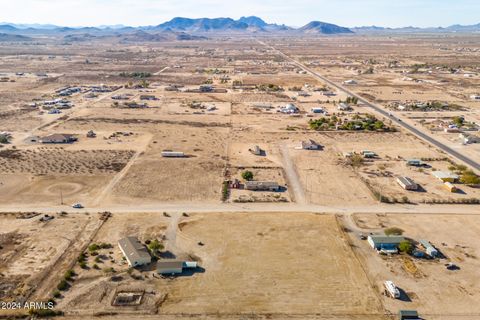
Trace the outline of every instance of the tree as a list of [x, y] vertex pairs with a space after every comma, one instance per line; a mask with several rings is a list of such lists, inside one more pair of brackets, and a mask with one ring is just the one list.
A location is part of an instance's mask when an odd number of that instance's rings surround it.
[[362, 156], [358, 154], [353, 154], [349, 159], [349, 163], [352, 167], [357, 168], [363, 165], [364, 161], [364, 158]]
[[9, 140], [7, 136], [5, 135], [0, 135], [0, 144], [5, 144], [9, 143]]
[[156, 239], [155, 239], [148, 244], [148, 248], [152, 253], [156, 253], [159, 250], [161, 250], [165, 247]]
[[411, 253], [413, 250], [413, 246], [411, 242], [407, 240], [403, 240], [405, 241], [400, 242], [398, 247], [401, 252], [407, 253]]
[[253, 180], [254, 175], [253, 174], [251, 171], [243, 171], [241, 175], [243, 179], [249, 181]]
[[470, 170], [465, 170], [467, 171], [464, 171], [460, 178], [460, 182], [467, 185], [476, 185], [480, 184], [480, 177]]

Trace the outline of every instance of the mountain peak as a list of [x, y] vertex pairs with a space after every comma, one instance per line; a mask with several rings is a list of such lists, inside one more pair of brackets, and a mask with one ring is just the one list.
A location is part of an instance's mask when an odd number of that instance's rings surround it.
[[339, 34], [346, 33], [344, 34], [353, 33], [353, 31], [348, 28], [343, 27], [333, 24], [323, 22], [319, 21], [313, 21], [298, 29], [300, 31], [306, 33], [329, 34]]

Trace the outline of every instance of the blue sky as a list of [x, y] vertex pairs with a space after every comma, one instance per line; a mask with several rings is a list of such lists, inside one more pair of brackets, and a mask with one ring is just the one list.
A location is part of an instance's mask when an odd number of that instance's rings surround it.
[[370, 25], [398, 27], [403, 26], [446, 26], [454, 24], [480, 24], [480, 0], [288, 0], [174, 0], [0, 0], [0, 21], [19, 23], [48, 23], [66, 26], [91, 26], [121, 24], [134, 26], [143, 25], [157, 25], [176, 16], [193, 17], [226, 17], [239, 18], [240, 16], [257, 15], [269, 22], [282, 23], [292, 26], [301, 26], [313, 20], [318, 20], [333, 23], [348, 27]]

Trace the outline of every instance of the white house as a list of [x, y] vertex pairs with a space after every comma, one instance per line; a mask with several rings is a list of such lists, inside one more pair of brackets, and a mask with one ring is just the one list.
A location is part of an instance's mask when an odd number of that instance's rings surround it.
[[135, 237], [129, 237], [123, 238], [118, 241], [118, 245], [121, 251], [130, 267], [135, 267], [140, 266], [151, 263], [151, 257], [146, 247]]

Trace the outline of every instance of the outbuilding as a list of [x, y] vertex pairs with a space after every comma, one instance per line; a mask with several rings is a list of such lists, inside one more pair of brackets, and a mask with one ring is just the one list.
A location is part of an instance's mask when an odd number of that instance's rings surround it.
[[418, 189], [418, 185], [410, 178], [408, 177], [397, 177], [397, 181], [398, 183], [403, 189], [408, 190], [416, 190]]
[[427, 254], [428, 255], [433, 258], [438, 256], [439, 252], [438, 251], [429, 241], [425, 240], [420, 240], [419, 243], [424, 247]]
[[156, 265], [157, 271], [158, 274], [167, 275], [181, 274], [183, 271], [184, 262], [183, 261], [175, 260], [159, 260]]
[[372, 246], [371, 247], [380, 252], [385, 253], [397, 253], [398, 251], [398, 246], [401, 242], [405, 240], [405, 238], [401, 236], [374, 235], [369, 235], [367, 239], [368, 243]]
[[151, 263], [151, 257], [146, 247], [135, 237], [130, 236], [121, 239], [118, 241], [118, 245], [126, 260], [130, 267], [135, 267], [140, 266]]
[[320, 145], [313, 140], [310, 139], [306, 141], [302, 141], [302, 149], [307, 150], [319, 150], [321, 149], [321, 145]]

